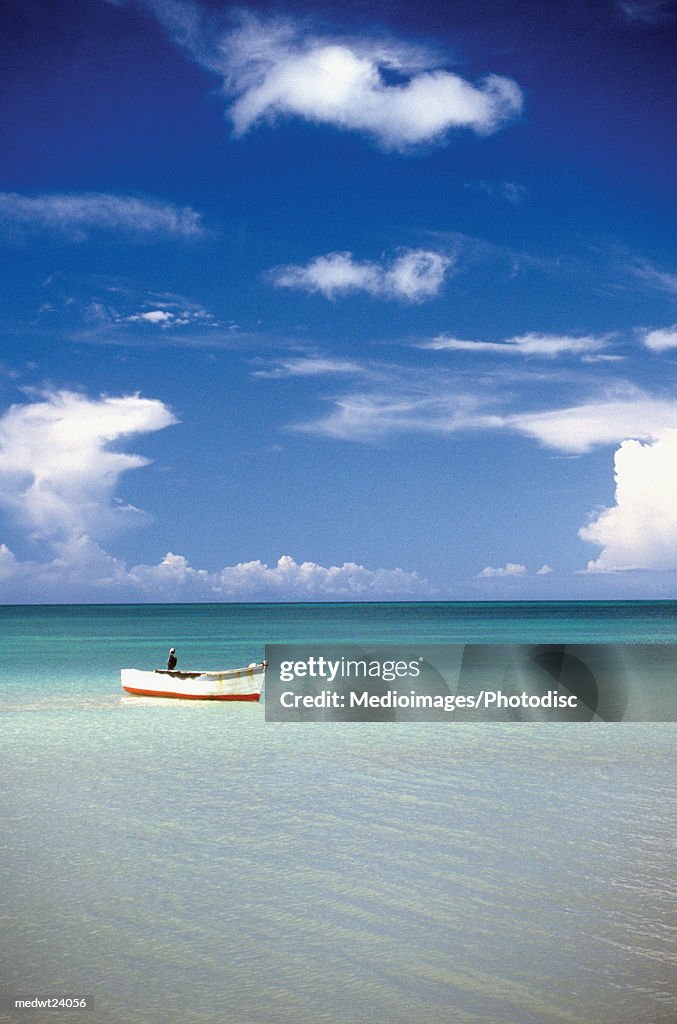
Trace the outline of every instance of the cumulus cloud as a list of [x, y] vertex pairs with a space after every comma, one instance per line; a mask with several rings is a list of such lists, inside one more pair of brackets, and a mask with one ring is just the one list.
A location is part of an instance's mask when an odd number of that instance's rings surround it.
[[321, 294], [329, 299], [355, 292], [364, 292], [378, 298], [418, 303], [437, 296], [452, 261], [449, 257], [434, 251], [417, 249], [405, 251], [389, 262], [356, 261], [351, 252], [336, 252], [314, 258], [306, 266], [290, 265], [276, 268], [269, 274], [275, 286]]
[[600, 511], [579, 532], [580, 538], [603, 548], [598, 557], [588, 563], [588, 572], [607, 572], [632, 569], [677, 569], [677, 428], [664, 431], [653, 443], [642, 443], [637, 440], [625, 440], [615, 453], [615, 506]]
[[552, 359], [562, 355], [571, 355], [586, 356], [597, 352], [608, 344], [608, 337], [555, 335], [532, 333], [509, 338], [501, 342], [492, 342], [457, 339], [443, 334], [420, 347], [438, 351], [461, 351], [473, 353], [488, 352], [503, 355], [514, 355], [533, 356]]
[[[242, 135], [259, 121], [285, 115], [368, 133], [386, 148], [399, 149], [440, 140], [451, 129], [466, 128], [487, 135], [520, 112], [523, 95], [514, 81], [491, 73], [475, 85], [453, 73], [435, 67], [431, 57], [424, 65], [421, 52], [414, 54], [409, 48], [367, 39], [344, 40], [309, 37], [291, 26], [249, 19], [230, 37], [231, 53], [226, 86], [236, 98], [229, 110], [236, 136]], [[397, 73], [402, 81], [389, 84], [383, 72]]]
[[7, 545], [0, 545], [0, 584], [4, 600], [36, 601], [71, 600], [134, 600], [159, 602], [204, 601], [385, 600], [435, 596], [435, 588], [417, 573], [395, 568], [370, 568], [349, 561], [337, 566], [324, 566], [311, 561], [298, 561], [286, 554], [270, 565], [258, 560], [240, 563], [214, 571], [192, 567], [185, 556], [168, 552], [157, 565], [140, 564], [129, 568], [86, 536], [66, 541], [55, 558], [47, 562], [18, 561]]
[[36, 401], [11, 407], [0, 419], [0, 501], [33, 536], [47, 541], [62, 555], [65, 547], [84, 537], [90, 538], [104, 535], [138, 515], [138, 510], [117, 500], [115, 493], [120, 476], [128, 470], [148, 465], [148, 459], [116, 450], [111, 447], [124, 438], [161, 429], [177, 421], [163, 402], [138, 396], [90, 398], [70, 391], [47, 392]]
[[100, 193], [76, 194], [47, 194], [31, 196], [5, 192], [0, 194], [0, 228], [19, 235], [44, 231], [57, 233], [70, 241], [85, 241], [94, 231], [106, 231], [124, 234], [128, 238], [143, 240], [162, 238], [194, 239], [204, 234], [201, 215], [189, 207], [180, 207], [156, 199]]
[[517, 83], [506, 77], [488, 73], [475, 84], [441, 67], [442, 61], [432, 52], [389, 39], [314, 34], [306, 23], [295, 23], [291, 18], [263, 18], [241, 11], [237, 27], [225, 33], [206, 19], [195, 5], [175, 0], [145, 0], [172, 36], [199, 63], [223, 79], [224, 95], [231, 101], [228, 111], [236, 137], [241, 137], [255, 125], [281, 117], [298, 117], [307, 121], [366, 134], [387, 150], [405, 150], [422, 144], [441, 143], [451, 130], [466, 129], [485, 135], [496, 131], [522, 111], [522, 93]]
[[130, 570], [128, 581], [156, 599], [159, 594], [176, 601], [185, 593], [199, 600], [290, 600], [346, 598], [355, 599], [384, 598], [429, 595], [433, 592], [430, 584], [416, 573], [398, 569], [373, 569], [351, 562], [328, 567], [310, 561], [298, 562], [289, 555], [283, 555], [273, 566], [257, 560], [226, 567], [213, 573], [192, 568], [184, 556], [168, 553], [157, 566], [137, 566]]
[[478, 575], [481, 578], [512, 577], [517, 576], [522, 576], [526, 574], [527, 570], [525, 565], [517, 563], [508, 563], [503, 567], [498, 568], [490, 566], [485, 567]]
[[677, 348], [677, 323], [669, 327], [661, 329], [649, 330], [641, 332], [643, 342], [646, 347], [655, 352], [662, 352], [670, 349]]

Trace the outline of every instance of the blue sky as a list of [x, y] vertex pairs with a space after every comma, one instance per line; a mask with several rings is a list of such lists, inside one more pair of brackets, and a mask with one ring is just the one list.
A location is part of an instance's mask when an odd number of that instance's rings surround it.
[[666, 0], [567, 2], [257, 4], [241, 6], [179, 0], [26, 0], [10, 4], [3, 31], [0, 233], [2, 288], [0, 379], [0, 596], [3, 601], [462, 599], [674, 598], [677, 575], [677, 287], [674, 138], [676, 5]]

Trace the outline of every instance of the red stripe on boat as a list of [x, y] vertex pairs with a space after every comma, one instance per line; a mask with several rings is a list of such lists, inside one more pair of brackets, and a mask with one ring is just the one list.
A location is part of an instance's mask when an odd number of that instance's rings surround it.
[[172, 698], [194, 700], [226, 700], [259, 701], [260, 697], [260, 693], [242, 694], [204, 695], [180, 693], [167, 691], [149, 690], [124, 686], [122, 687], [127, 693], [144, 696]]

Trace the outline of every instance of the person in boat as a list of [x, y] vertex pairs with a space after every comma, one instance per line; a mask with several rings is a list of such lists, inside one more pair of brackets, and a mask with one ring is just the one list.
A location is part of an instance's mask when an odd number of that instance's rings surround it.
[[167, 669], [171, 671], [175, 669], [177, 665], [177, 658], [175, 652], [175, 648], [170, 648], [167, 663]]

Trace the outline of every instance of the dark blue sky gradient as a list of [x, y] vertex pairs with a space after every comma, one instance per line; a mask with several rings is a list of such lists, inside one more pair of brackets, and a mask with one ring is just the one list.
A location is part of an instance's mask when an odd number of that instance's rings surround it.
[[[641, 342], [648, 330], [669, 330], [675, 322], [675, 143], [677, 7], [637, 4], [632, 18], [615, 2], [523, 2], [255, 4], [246, 7], [265, 24], [282, 16], [301, 26], [300, 36], [395, 40], [435, 51], [433, 63], [475, 82], [488, 73], [511, 78], [523, 91], [523, 111], [488, 136], [461, 129], [407, 151], [386, 150], [361, 132], [282, 115], [234, 139], [221, 79], [179, 45], [151, 4], [23, 0], [9, 4], [4, 17], [0, 102], [1, 192], [34, 196], [112, 195], [198, 211], [204, 231], [194, 238], [90, 224], [78, 231], [0, 216], [3, 288], [0, 412], [64, 388], [88, 396], [142, 394], [172, 408], [177, 425], [114, 442], [113, 449], [143, 453], [151, 464], [121, 475], [114, 494], [148, 514], [133, 528], [93, 538], [122, 565], [156, 565], [169, 550], [208, 572], [256, 558], [272, 565], [282, 553], [325, 566], [355, 561], [371, 569], [400, 567], [430, 580], [430, 595], [454, 598], [670, 596], [677, 560], [662, 571], [655, 561], [626, 572], [580, 574], [601, 550], [577, 535], [592, 515], [614, 504], [614, 453], [623, 437], [580, 452], [549, 447], [509, 424], [510, 417], [606, 401], [615, 394], [673, 401], [676, 347], [655, 353]], [[330, 297], [274, 286], [275, 268], [342, 251], [386, 267], [404, 250], [433, 250], [452, 262], [438, 293], [419, 303], [361, 293]], [[604, 338], [610, 360], [587, 361], [569, 352], [555, 358], [423, 348], [439, 335], [494, 343], [525, 334]], [[330, 437], [320, 422], [357, 395], [415, 402], [412, 415], [394, 426]], [[55, 541], [0, 507], [0, 536], [19, 560], [42, 564], [55, 556]], [[449, 395], [462, 394], [499, 424], [444, 430], [434, 421]], [[164, 328], [129, 318], [164, 302], [198, 311], [189, 326]], [[300, 358], [354, 361], [359, 371], [284, 376], [281, 363]], [[200, 5], [212, 42], [232, 29], [238, 8], [205, 0]], [[525, 572], [479, 578], [482, 568], [521, 564]], [[31, 585], [13, 578], [7, 599], [32, 599]], [[67, 595], [92, 599], [85, 585]]]

